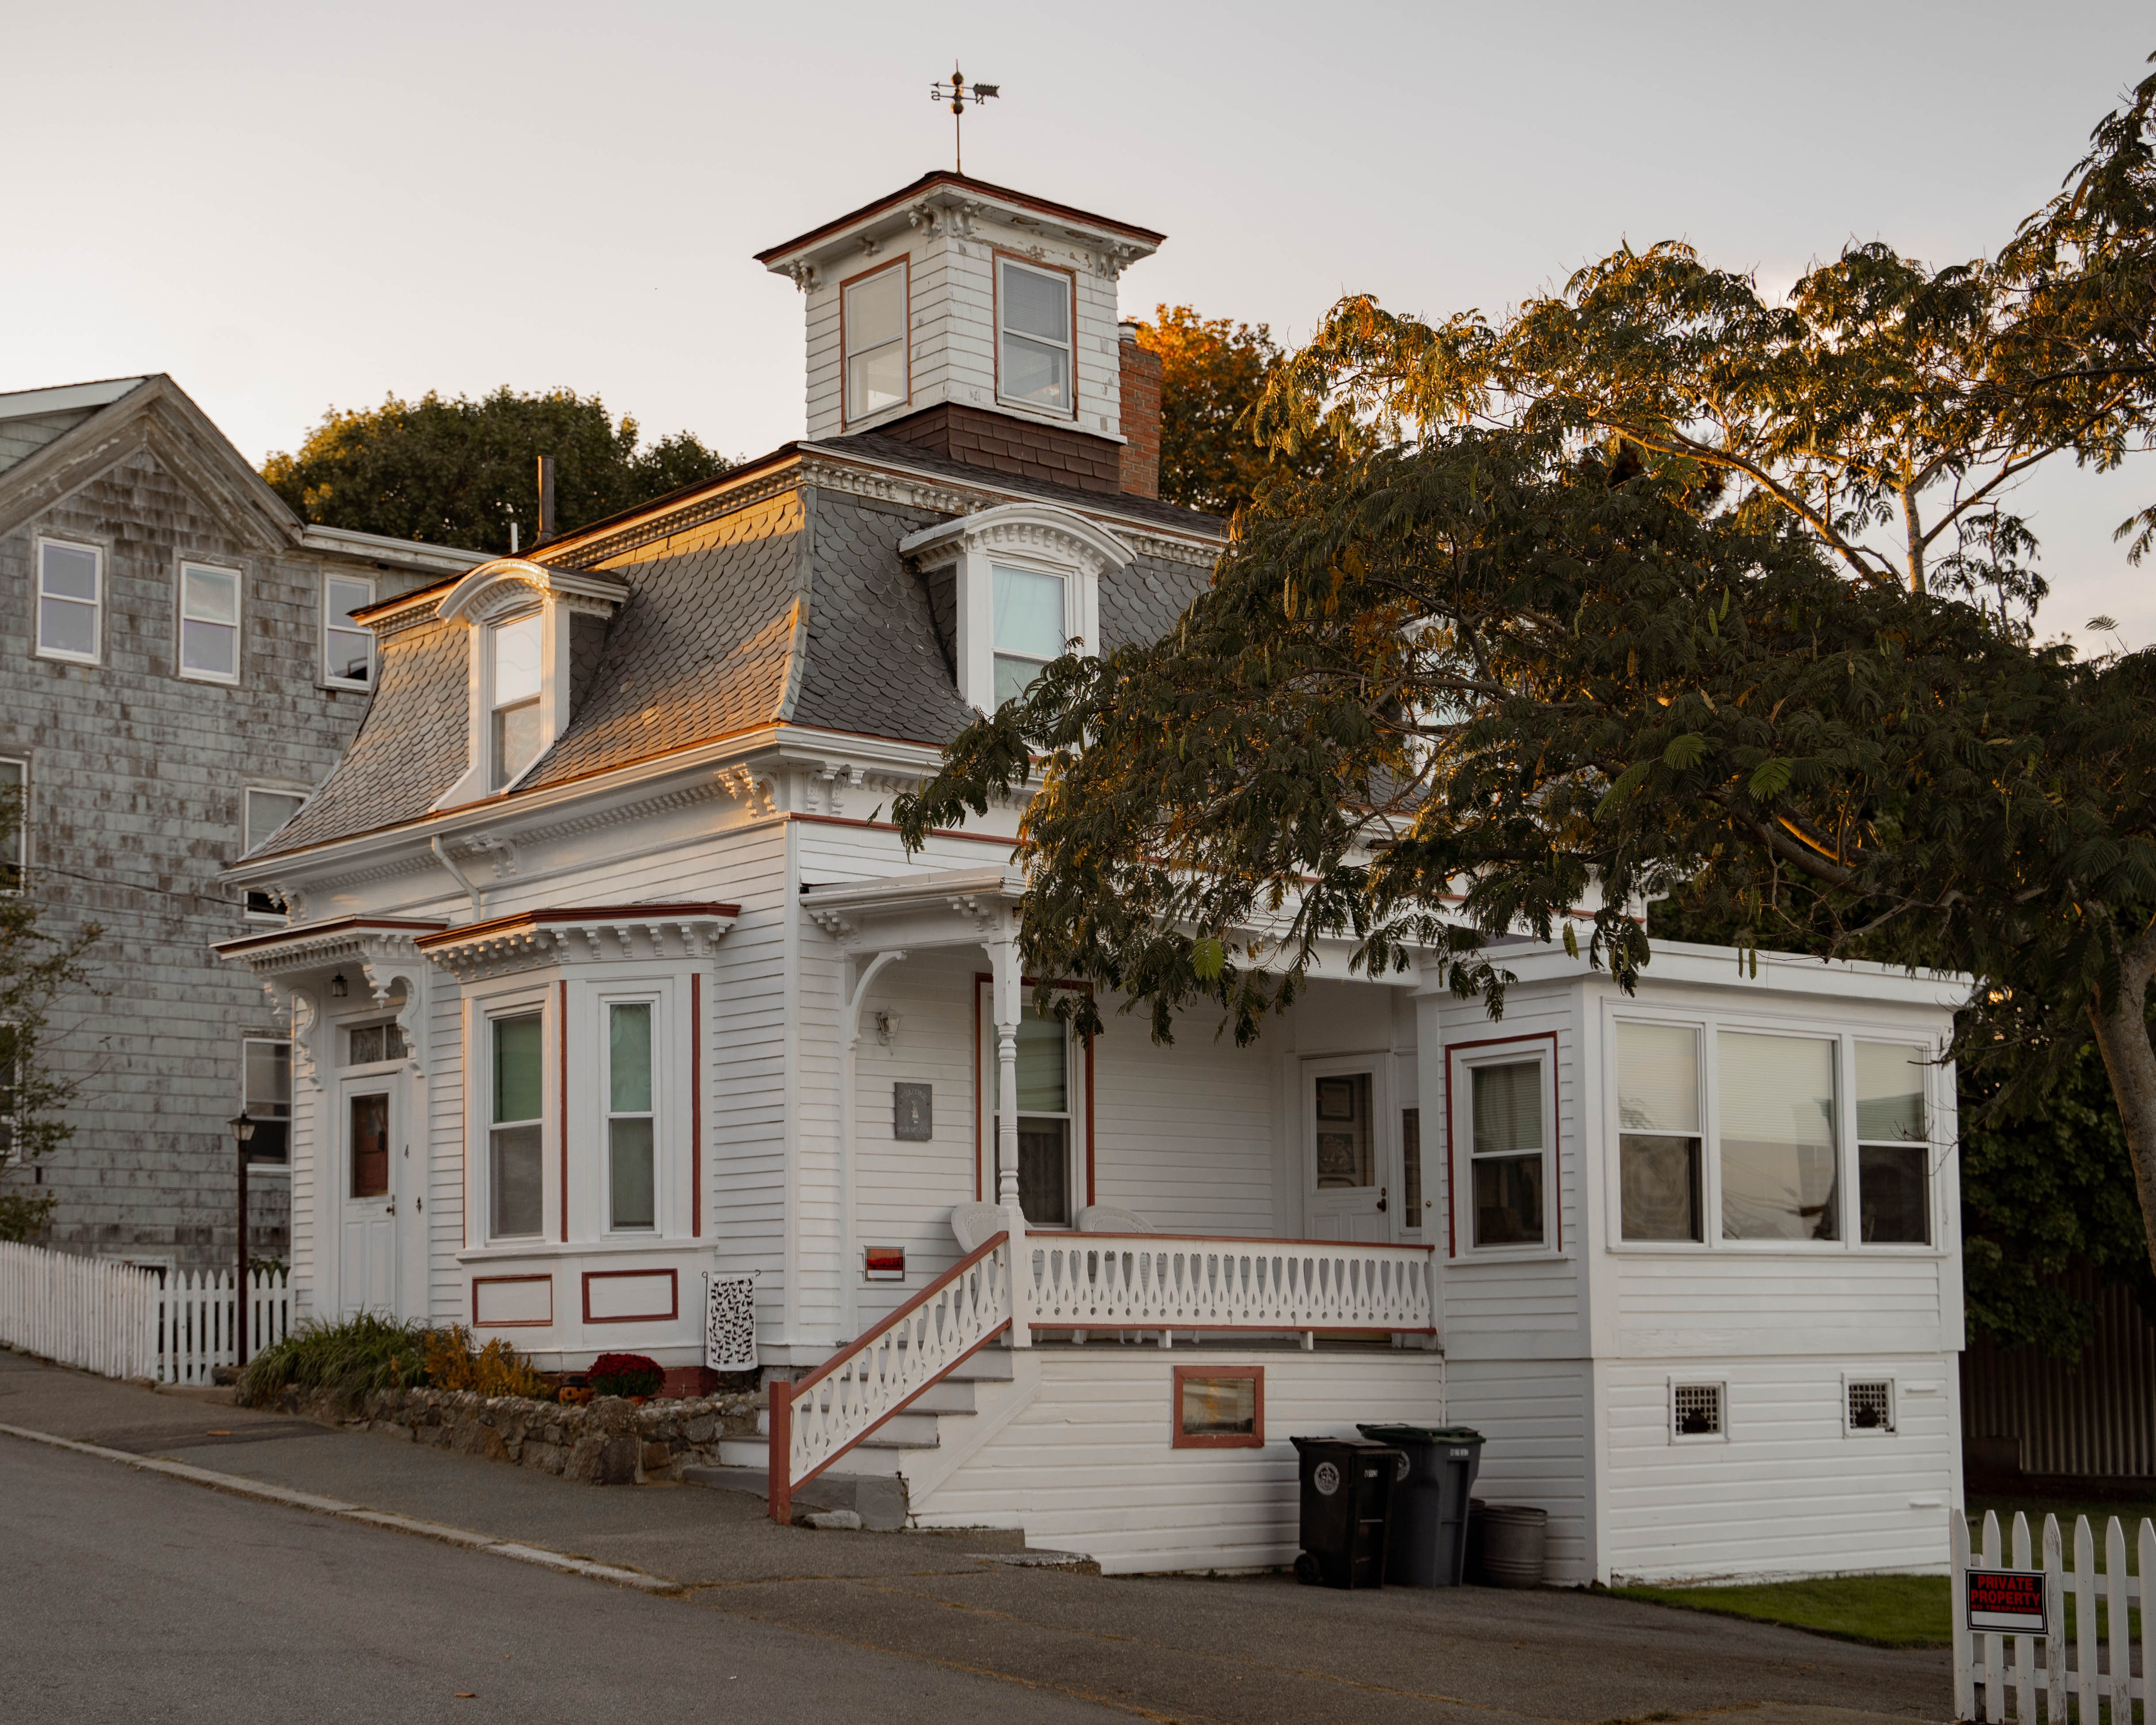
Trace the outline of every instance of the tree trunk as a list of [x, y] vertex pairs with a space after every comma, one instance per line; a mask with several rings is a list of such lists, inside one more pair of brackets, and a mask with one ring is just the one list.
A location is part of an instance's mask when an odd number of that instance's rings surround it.
[[1907, 481], [1907, 468], [1904, 463], [1904, 482], [1900, 493], [1904, 521], [1907, 545], [1907, 562], [1911, 590], [1913, 594], [1922, 595], [1926, 588], [1924, 549], [1916, 490]]
[[2106, 1009], [2092, 1000], [2089, 1009], [2096, 1040], [2110, 1078], [2133, 1170], [2151, 1266], [2156, 1269], [2156, 1047], [2152, 1047], [2146, 1019], [2147, 973], [2129, 971], [2115, 999]]

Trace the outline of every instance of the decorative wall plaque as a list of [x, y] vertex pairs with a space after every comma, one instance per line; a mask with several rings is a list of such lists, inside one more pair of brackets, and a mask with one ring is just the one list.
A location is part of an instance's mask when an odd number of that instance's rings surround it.
[[900, 1142], [927, 1142], [932, 1137], [932, 1085], [917, 1082], [896, 1082], [893, 1086], [894, 1105], [894, 1137]]

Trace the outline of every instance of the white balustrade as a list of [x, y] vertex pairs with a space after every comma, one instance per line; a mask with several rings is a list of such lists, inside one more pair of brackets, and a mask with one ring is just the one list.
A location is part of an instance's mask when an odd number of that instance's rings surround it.
[[787, 1520], [792, 1492], [1009, 1325], [1013, 1309], [1009, 1238], [1000, 1233], [811, 1375], [793, 1385], [772, 1385], [771, 1493], [773, 1518]]
[[1317, 1332], [1347, 1330], [1435, 1332], [1430, 1247], [1086, 1233], [1027, 1238], [1026, 1266], [1033, 1327], [1059, 1329]]

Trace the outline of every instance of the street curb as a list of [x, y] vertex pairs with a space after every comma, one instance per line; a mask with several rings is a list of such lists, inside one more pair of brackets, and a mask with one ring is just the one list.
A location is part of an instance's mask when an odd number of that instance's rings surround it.
[[0, 1434], [110, 1461], [231, 1494], [322, 1514], [367, 1526], [409, 1534], [561, 1572], [601, 1580], [653, 1594], [680, 1592], [681, 1585], [671, 1580], [390, 1512], [384, 1512], [176, 1461], [140, 1455], [0, 1423]]

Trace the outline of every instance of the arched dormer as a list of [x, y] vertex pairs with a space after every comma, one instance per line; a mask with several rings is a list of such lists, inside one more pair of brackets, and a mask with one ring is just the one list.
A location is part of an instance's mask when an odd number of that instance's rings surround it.
[[469, 628], [467, 769], [434, 806], [439, 810], [511, 790], [530, 773], [570, 722], [576, 665], [596, 654], [608, 620], [629, 593], [626, 583], [604, 573], [560, 569], [527, 559], [507, 557], [481, 565], [459, 581], [439, 602], [435, 615], [444, 622], [463, 621]]
[[923, 529], [902, 539], [898, 550], [927, 576], [938, 626], [951, 641], [960, 696], [978, 711], [992, 711], [1029, 682], [1040, 667], [1075, 640], [1081, 653], [1100, 651], [1099, 582], [1102, 573], [1129, 566], [1135, 554], [1114, 535], [1070, 510], [1028, 501], [999, 506]]

